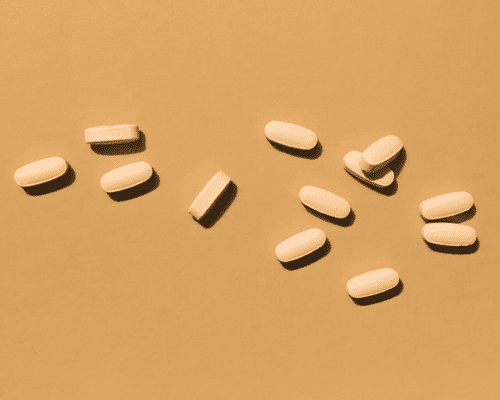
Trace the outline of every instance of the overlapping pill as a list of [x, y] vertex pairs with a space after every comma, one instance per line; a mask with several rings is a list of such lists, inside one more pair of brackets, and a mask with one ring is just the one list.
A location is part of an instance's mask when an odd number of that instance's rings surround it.
[[302, 203], [312, 209], [321, 213], [332, 217], [341, 219], [347, 217], [351, 211], [351, 207], [347, 200], [328, 191], [314, 186], [303, 186], [299, 192], [299, 197]]
[[211, 208], [227, 188], [231, 181], [230, 177], [222, 171], [220, 171], [214, 175], [204, 188], [201, 191], [191, 205], [188, 211], [194, 218], [198, 220], [202, 218]]
[[394, 160], [403, 147], [403, 143], [401, 139], [394, 135], [388, 135], [378, 140], [369, 146], [362, 154], [359, 165], [364, 172], [371, 174], [381, 169]]
[[422, 217], [427, 220], [432, 220], [445, 218], [457, 215], [470, 209], [473, 205], [473, 198], [468, 192], [462, 191], [458, 191], [433, 197], [422, 202], [419, 207], [419, 210]]
[[147, 181], [153, 174], [153, 170], [150, 164], [144, 161], [140, 161], [120, 167], [109, 172], [102, 176], [100, 184], [103, 190], [109, 193], [112, 193], [131, 188]]
[[122, 143], [134, 141], [140, 138], [138, 125], [122, 124], [121, 125], [101, 126], [89, 128], [85, 130], [85, 141], [90, 144], [103, 144]]
[[425, 241], [432, 244], [448, 246], [468, 246], [474, 244], [477, 238], [476, 231], [471, 227], [463, 224], [445, 223], [439, 222], [437, 223], [433, 223], [425, 224], [421, 231], [422, 236]]
[[346, 285], [348, 293], [352, 298], [363, 298], [382, 293], [395, 287], [398, 285], [400, 279], [398, 274], [394, 269], [388, 268], [383, 268], [371, 271], [370, 271], [350, 279]]
[[343, 161], [344, 167], [346, 171], [361, 180], [378, 188], [382, 188], [387, 187], [393, 183], [394, 179], [394, 172], [390, 169], [386, 167], [378, 171], [373, 175], [367, 176], [362, 170], [360, 166], [360, 160], [362, 156], [361, 152], [355, 151], [351, 151], [345, 155]]
[[68, 165], [66, 161], [60, 157], [50, 157], [26, 165], [16, 170], [14, 177], [15, 182], [22, 187], [29, 187], [48, 182], [64, 175], [68, 169]]
[[326, 234], [320, 229], [314, 228], [302, 232], [291, 237], [280, 243], [275, 250], [276, 257], [282, 262], [290, 262], [298, 259], [310, 254], [324, 245], [326, 241]]
[[310, 150], [314, 148], [318, 141], [315, 133], [309, 129], [290, 123], [279, 121], [270, 121], [265, 127], [265, 132], [266, 136], [270, 141], [289, 147], [302, 150]]

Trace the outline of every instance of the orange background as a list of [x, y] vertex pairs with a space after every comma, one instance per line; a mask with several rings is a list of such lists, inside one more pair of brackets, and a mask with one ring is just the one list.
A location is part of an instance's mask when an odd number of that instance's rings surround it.
[[[491, 399], [500, 397], [499, 205], [500, 41], [499, 7], [497, 1], [214, 1], [107, 1], [32, 3], [1, 2], [0, 23], [2, 145], [0, 207], [2, 227], [0, 281], [0, 399]], [[417, 210], [421, 201], [436, 195], [459, 190], [472, 193], [478, 213], [466, 223], [478, 231], [480, 250], [470, 255], [442, 254], [429, 249], [419, 235], [424, 223]], [[387, 133], [401, 137], [408, 155], [394, 196], [384, 196], [365, 187], [343, 171], [342, 158], [349, 150], [360, 150]], [[68, 160], [77, 175], [73, 185], [39, 197], [28, 196], [12, 179], [17, 167], [54, 154]], [[158, 189], [129, 201], [115, 202], [98, 186], [102, 175], [117, 166], [141, 159], [150, 163], [161, 178]], [[237, 197], [220, 220], [206, 230], [186, 212], [198, 192], [219, 169], [227, 173], [238, 187]], [[274, 255], [276, 244], [295, 233], [313, 227], [324, 230], [333, 248], [325, 258], [295, 271], [285, 270]], [[348, 296], [344, 284], [353, 276], [382, 266], [397, 269], [405, 288], [399, 296], [370, 306], [356, 306]], [[84, 140], [84, 128], [113, 123], [137, 124], [145, 136], [145, 152], [111, 156], [96, 154]], [[264, 125], [273, 119], [294, 122], [315, 131], [324, 149], [315, 161], [276, 151], [265, 138]], [[297, 196], [303, 185], [316, 185], [348, 199], [357, 218], [346, 228], [322, 220], [305, 211]]]

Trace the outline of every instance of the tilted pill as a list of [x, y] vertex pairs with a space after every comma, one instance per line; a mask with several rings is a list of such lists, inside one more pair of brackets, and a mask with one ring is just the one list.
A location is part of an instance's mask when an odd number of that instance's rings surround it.
[[138, 125], [123, 124], [122, 125], [104, 126], [93, 127], [85, 130], [85, 142], [92, 144], [100, 144], [123, 143], [137, 140], [140, 138]]
[[345, 155], [343, 161], [346, 171], [367, 183], [379, 188], [383, 188], [388, 186], [392, 184], [394, 180], [394, 172], [388, 168], [384, 168], [376, 172], [376, 175], [369, 177], [362, 171], [359, 164], [362, 154], [357, 151], [351, 151]]
[[265, 127], [265, 133], [267, 138], [271, 141], [286, 146], [303, 150], [310, 150], [314, 148], [318, 141], [315, 133], [308, 129], [294, 124], [278, 121], [270, 121]]
[[210, 209], [223, 193], [231, 181], [230, 177], [222, 171], [217, 172], [211, 179], [198, 195], [190, 207], [188, 211], [192, 216], [198, 220], [202, 218]]
[[15, 182], [20, 186], [24, 187], [28, 187], [41, 184], [55, 179], [65, 174], [68, 168], [68, 165], [66, 161], [60, 157], [52, 157], [44, 159], [26, 165], [16, 170], [14, 177]]
[[111, 193], [134, 187], [148, 180], [153, 174], [153, 170], [150, 164], [144, 161], [140, 161], [123, 166], [113, 170], [103, 175], [100, 182], [101, 186], [106, 192]]
[[378, 140], [365, 149], [360, 160], [360, 166], [362, 170], [368, 173], [373, 173], [383, 168], [393, 160], [403, 148], [403, 143], [401, 139], [394, 135], [388, 135]]
[[362, 298], [376, 295], [391, 289], [397, 286], [399, 282], [399, 276], [397, 272], [390, 268], [382, 268], [359, 275], [349, 280], [346, 285], [348, 293], [352, 298]]
[[433, 197], [422, 202], [419, 207], [419, 211], [423, 218], [430, 220], [445, 218], [453, 216], [464, 212], [470, 209], [473, 205], [473, 197], [467, 192], [461, 191], [459, 192], [453, 192]]
[[471, 227], [463, 224], [445, 223], [428, 223], [430, 224], [425, 224], [421, 231], [422, 236], [428, 243], [447, 246], [466, 246], [471, 245], [477, 240], [476, 231]]
[[291, 237], [280, 243], [275, 250], [276, 256], [280, 262], [291, 262], [309, 254], [322, 247], [326, 241], [326, 235], [321, 229], [313, 228], [302, 232]]
[[302, 203], [314, 210], [329, 216], [336, 218], [344, 218], [348, 216], [351, 210], [349, 203], [343, 198], [323, 189], [312, 186], [304, 186], [299, 192], [299, 197]]

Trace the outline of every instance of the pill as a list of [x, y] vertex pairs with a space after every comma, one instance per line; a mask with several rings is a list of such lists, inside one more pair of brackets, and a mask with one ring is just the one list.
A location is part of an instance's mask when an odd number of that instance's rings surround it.
[[463, 224], [445, 223], [433, 223], [425, 224], [421, 231], [423, 239], [432, 244], [451, 246], [466, 246], [471, 245], [477, 240], [476, 231], [471, 227]]
[[93, 127], [85, 130], [85, 142], [92, 144], [100, 144], [123, 143], [137, 140], [140, 138], [138, 125], [123, 124], [122, 125], [104, 126]]
[[211, 208], [223, 193], [228, 186], [231, 180], [229, 176], [222, 171], [217, 172], [201, 191], [191, 205], [188, 211], [192, 216], [198, 220], [202, 218]]
[[363, 172], [359, 165], [360, 159], [362, 155], [359, 151], [351, 151], [345, 155], [343, 160], [344, 166], [347, 172], [367, 183], [372, 185], [378, 188], [383, 188], [388, 186], [393, 183], [394, 179], [394, 175], [393, 171], [386, 167], [376, 172], [376, 174], [369, 177]]
[[344, 218], [348, 216], [351, 210], [349, 203], [343, 198], [323, 189], [313, 186], [303, 186], [299, 192], [299, 197], [302, 203], [314, 210], [326, 215], [336, 218]]
[[276, 256], [280, 262], [288, 262], [296, 260], [311, 253], [320, 248], [326, 243], [326, 234], [320, 229], [314, 228], [302, 232], [291, 237], [280, 243], [275, 250]]
[[103, 175], [100, 182], [101, 186], [106, 192], [111, 193], [134, 187], [148, 180], [153, 175], [153, 170], [150, 164], [141, 160], [140, 162], [131, 163], [113, 170]]
[[468, 192], [460, 191], [445, 194], [433, 197], [422, 202], [419, 207], [419, 210], [422, 217], [428, 220], [440, 219], [450, 217], [464, 212], [470, 209], [473, 205], [473, 198]]
[[397, 286], [399, 282], [399, 275], [394, 269], [388, 268], [379, 269], [367, 272], [350, 279], [346, 285], [348, 293], [352, 298], [362, 298], [372, 296], [389, 290]]
[[271, 141], [286, 146], [303, 150], [310, 150], [314, 148], [318, 141], [315, 133], [308, 129], [294, 124], [278, 121], [270, 121], [265, 127], [265, 133], [267, 138]]
[[362, 170], [368, 173], [373, 173], [381, 169], [391, 162], [403, 148], [403, 143], [401, 139], [394, 135], [388, 135], [378, 140], [365, 149], [360, 160], [360, 166]]
[[68, 165], [66, 161], [60, 157], [52, 157], [44, 159], [26, 165], [16, 170], [14, 177], [15, 182], [20, 186], [24, 187], [28, 187], [41, 184], [55, 179], [65, 174], [68, 168]]

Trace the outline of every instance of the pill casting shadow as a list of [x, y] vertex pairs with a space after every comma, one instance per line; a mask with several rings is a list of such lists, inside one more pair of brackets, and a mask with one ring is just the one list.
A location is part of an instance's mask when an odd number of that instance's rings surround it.
[[271, 145], [276, 149], [281, 152], [297, 157], [302, 158], [313, 160], [318, 158], [321, 156], [323, 149], [321, 143], [318, 141], [315, 147], [309, 150], [302, 150], [293, 148], [277, 143], [268, 140]]
[[[237, 195], [238, 190], [237, 186], [234, 182], [230, 181], [230, 182], [224, 191], [217, 200], [209, 211], [199, 220], [197, 222], [206, 229], [213, 227], [218, 220], [222, 217], [234, 201]], [[196, 219], [193, 217], [194, 221]]]
[[134, 187], [120, 191], [107, 194], [113, 201], [120, 202], [130, 200], [144, 195], [152, 191], [157, 189], [160, 183], [160, 179], [157, 173], [153, 170], [152, 176], [146, 181]]
[[386, 166], [389, 168], [394, 172], [395, 178], [396, 179], [398, 178], [406, 163], [407, 157], [406, 149], [403, 147], [401, 151], [398, 154], [393, 161], [392, 161]]
[[359, 306], [364, 306], [371, 305], [385, 301], [395, 297], [401, 294], [404, 288], [404, 285], [400, 278], [398, 283], [395, 287], [384, 292], [379, 294], [363, 298], [354, 298], [349, 296], [354, 303]]
[[284, 268], [290, 271], [293, 271], [298, 269], [303, 268], [319, 260], [328, 255], [331, 250], [331, 244], [327, 237], [326, 241], [322, 247], [307, 255], [297, 260], [292, 261], [288, 262], [280, 262]]
[[96, 153], [100, 155], [105, 155], [109, 156], [118, 155], [126, 155], [139, 153], [145, 151], [146, 147], [146, 138], [143, 132], [139, 130], [139, 139], [131, 142], [120, 143], [98, 144], [91, 144], [91, 149]]
[[454, 216], [449, 217], [436, 220], [428, 220], [423, 217], [422, 218], [425, 222], [426, 223], [433, 223], [442, 222], [451, 223], [455, 223], [459, 224], [467, 221], [471, 219], [476, 215], [476, 211], [477, 211], [475, 206], [473, 203], [473, 206], [468, 210], [464, 212]]
[[348, 227], [352, 225], [354, 222], [356, 217], [354, 212], [352, 209], [347, 217], [340, 219], [342, 218], [337, 218], [326, 215], [315, 210], [305, 205], [303, 205], [306, 210], [307, 211], [311, 214], [318, 218], [319, 218], [327, 222], [344, 227]]
[[447, 254], [465, 255], [469, 254], [473, 254], [477, 252], [480, 246], [480, 242], [477, 238], [473, 244], [466, 246], [449, 246], [433, 244], [428, 242], [424, 240], [426, 244], [432, 251]]
[[61, 176], [51, 181], [34, 186], [28, 187], [23, 187], [24, 191], [31, 196], [38, 196], [43, 195], [57, 191], [67, 187], [71, 185], [75, 181], [76, 177], [75, 172], [68, 162], [68, 168], [66, 172]]
[[367, 183], [353, 174], [346, 170], [348, 173], [360, 183], [364, 186], [368, 188], [373, 191], [386, 196], [388, 197], [392, 196], [397, 193], [398, 189], [398, 184], [396, 180], [390, 185], [384, 188], [378, 188], [372, 185]]

